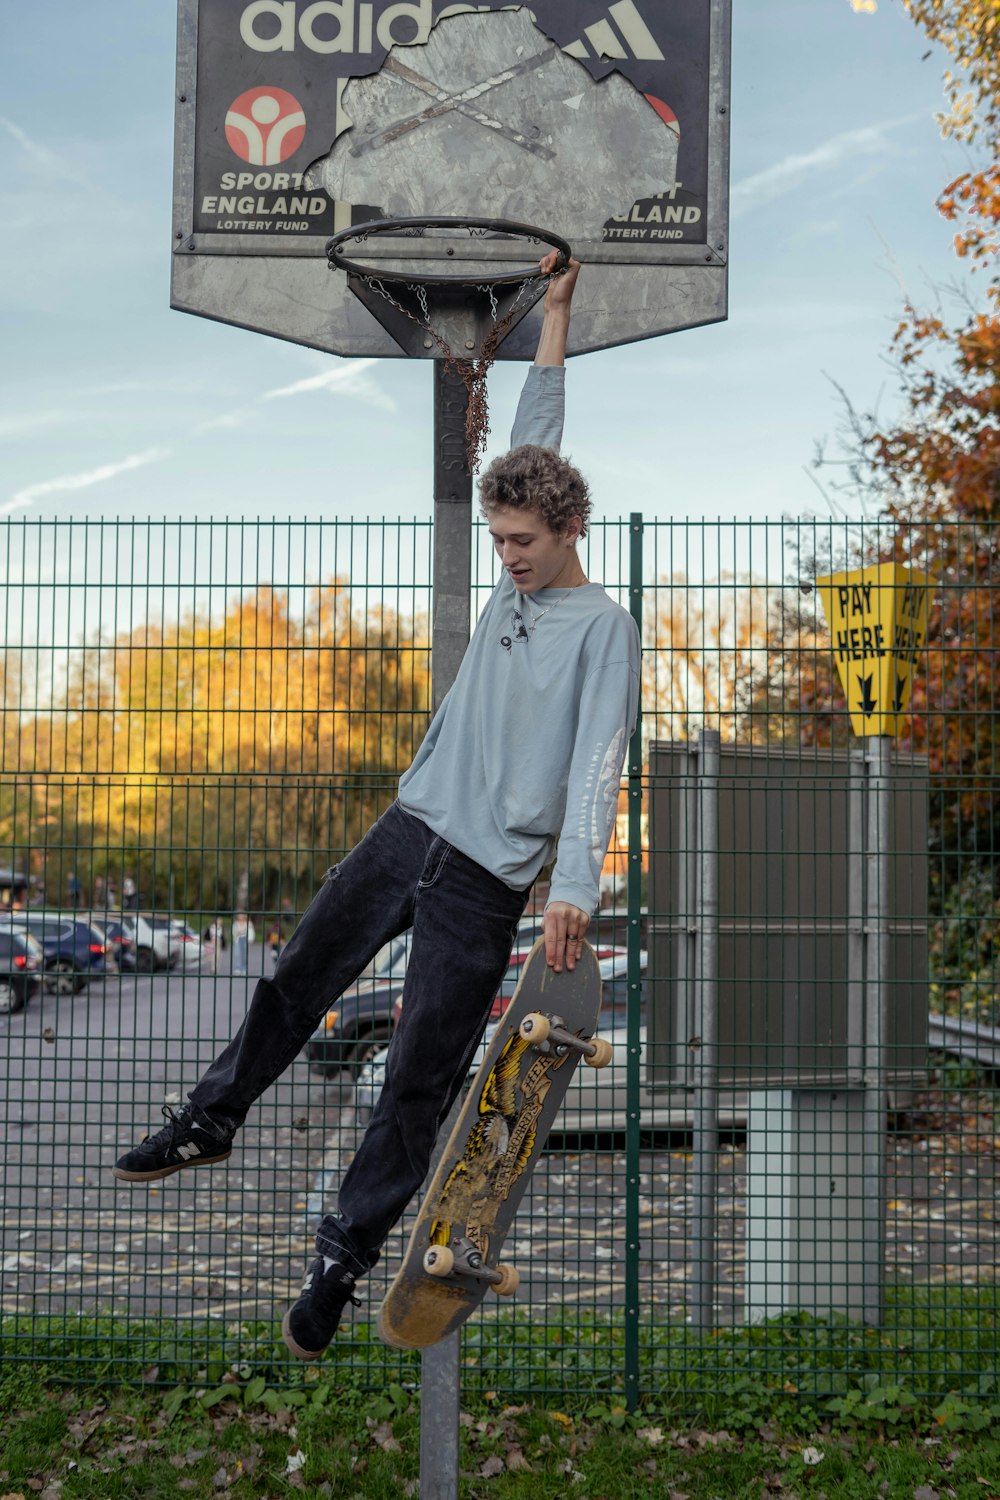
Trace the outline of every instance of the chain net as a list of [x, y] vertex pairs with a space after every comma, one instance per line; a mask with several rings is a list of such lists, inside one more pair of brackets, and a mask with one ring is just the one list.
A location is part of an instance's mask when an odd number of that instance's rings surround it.
[[433, 326], [426, 286], [415, 283], [405, 283], [418, 301], [423, 316], [419, 317], [392, 295], [381, 278], [371, 276], [363, 277], [368, 287], [425, 332], [435, 343], [449, 372], [458, 376], [465, 385], [468, 397], [466, 412], [466, 442], [469, 467], [473, 475], [478, 473], [490, 430], [487, 391], [488, 374], [500, 345], [514, 322], [528, 289], [541, 279], [547, 283], [550, 279], [533, 270], [526, 274], [509, 309], [500, 317], [493, 283], [473, 283], [471, 288], [488, 296], [493, 326], [482, 343], [478, 358], [467, 359], [456, 356], [444, 336]]

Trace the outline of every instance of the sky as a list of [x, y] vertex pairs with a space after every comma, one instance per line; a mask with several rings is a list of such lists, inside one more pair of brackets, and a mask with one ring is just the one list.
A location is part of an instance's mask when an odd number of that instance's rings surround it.
[[[5, 84], [0, 109], [0, 293], [4, 356], [0, 377], [0, 516], [330, 519], [361, 515], [424, 519], [432, 513], [431, 370], [426, 362], [345, 360], [169, 309], [175, 12], [168, 0], [44, 0], [44, 5], [4, 7]], [[598, 512], [608, 516], [764, 519], [831, 514], [811, 469], [817, 443], [831, 438], [840, 422], [839, 385], [859, 409], [891, 416], [898, 400], [885, 355], [905, 297], [926, 304], [959, 275], [949, 228], [933, 207], [938, 191], [968, 164], [960, 146], [942, 140], [935, 122], [947, 60], [906, 17], [898, 0], [734, 0], [732, 72], [730, 312], [727, 322], [571, 360], [565, 449], [590, 479]], [[524, 367], [496, 365], [489, 381], [495, 452], [508, 431]]]

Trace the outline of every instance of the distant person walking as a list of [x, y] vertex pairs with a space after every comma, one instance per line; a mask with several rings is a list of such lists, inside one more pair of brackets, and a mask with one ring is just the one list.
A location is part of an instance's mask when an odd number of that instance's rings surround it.
[[232, 926], [232, 973], [243, 975], [248, 974], [249, 948], [256, 938], [255, 928], [247, 913], [241, 911], [236, 914]]
[[123, 908], [127, 910], [136, 910], [138, 905], [138, 893], [135, 881], [129, 874], [123, 878], [122, 887], [122, 900]]
[[75, 910], [80, 906], [82, 894], [81, 882], [75, 872], [71, 871], [68, 876], [67, 883], [68, 902], [71, 908]]
[[283, 943], [283, 936], [280, 919], [276, 918], [268, 933], [267, 940], [276, 963], [278, 961]]

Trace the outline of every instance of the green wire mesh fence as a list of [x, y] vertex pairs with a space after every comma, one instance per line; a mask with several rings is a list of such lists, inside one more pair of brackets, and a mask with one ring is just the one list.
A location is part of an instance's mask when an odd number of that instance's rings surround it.
[[[996, 1079], [1000, 1067], [997, 846], [996, 528], [826, 523], [645, 523], [640, 516], [592, 527], [584, 565], [642, 623], [643, 700], [592, 936], [604, 963], [609, 1069], [580, 1071], [507, 1250], [522, 1274], [515, 1303], [489, 1302], [464, 1333], [462, 1375], [471, 1390], [631, 1402], [654, 1393], [696, 1403], [724, 1390], [736, 1403], [784, 1389], [844, 1401], [892, 1382], [917, 1394], [992, 1392], [997, 1372]], [[277, 1338], [277, 1317], [299, 1286], [317, 1219], [330, 1205], [372, 1105], [407, 958], [404, 937], [323, 1017], [308, 1048], [253, 1112], [229, 1164], [133, 1190], [114, 1184], [109, 1165], [187, 1091], [233, 1031], [322, 876], [386, 806], [429, 721], [431, 527], [411, 522], [155, 524], [16, 520], [4, 526], [3, 758], [0, 779], [0, 1027], [3, 1048], [3, 1357], [44, 1362], [70, 1378], [304, 1379]], [[890, 561], [934, 573], [927, 637], [907, 644], [913, 693], [889, 736], [852, 729], [835, 647], [875, 725], [875, 637], [834, 641], [815, 580]], [[326, 1362], [337, 1379], [373, 1388], [419, 1378], [416, 1359], [383, 1349], [371, 1328], [409, 1225], [404, 1219]], [[545, 904], [541, 882], [496, 1006], [510, 993]], [[489, 538], [475, 537], [473, 616], [495, 578]]]

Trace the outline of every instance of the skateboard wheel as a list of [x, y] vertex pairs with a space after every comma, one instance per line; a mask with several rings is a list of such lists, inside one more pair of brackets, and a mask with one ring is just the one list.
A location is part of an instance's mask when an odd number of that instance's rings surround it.
[[533, 1044], [540, 1045], [548, 1039], [551, 1029], [551, 1024], [547, 1017], [539, 1013], [531, 1013], [522, 1020], [519, 1029], [522, 1039]]
[[423, 1266], [426, 1273], [436, 1277], [446, 1277], [452, 1274], [454, 1267], [454, 1254], [448, 1246], [431, 1246], [424, 1255]]
[[520, 1278], [515, 1266], [508, 1264], [501, 1264], [496, 1267], [500, 1279], [494, 1283], [494, 1289], [497, 1295], [504, 1296], [511, 1296], [518, 1290]]
[[583, 1056], [587, 1065], [593, 1068], [600, 1069], [605, 1067], [611, 1062], [613, 1055], [613, 1047], [611, 1042], [605, 1038], [594, 1038], [591, 1044], [593, 1051]]

